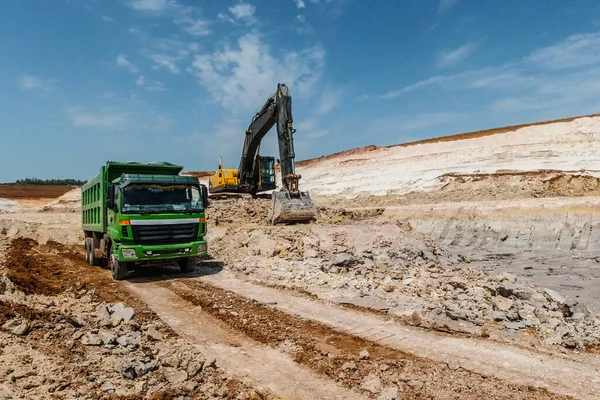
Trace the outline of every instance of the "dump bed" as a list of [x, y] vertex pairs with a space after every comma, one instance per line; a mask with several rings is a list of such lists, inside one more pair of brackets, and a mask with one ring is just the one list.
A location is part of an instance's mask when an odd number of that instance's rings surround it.
[[153, 175], [178, 175], [184, 167], [166, 162], [154, 163], [148, 163], [128, 162], [124, 163], [108, 161], [101, 167], [98, 175], [91, 179], [85, 184], [81, 188], [82, 193], [81, 197], [82, 211], [82, 227], [84, 231], [106, 232], [107, 223], [106, 218], [106, 197], [108, 184], [123, 174]]

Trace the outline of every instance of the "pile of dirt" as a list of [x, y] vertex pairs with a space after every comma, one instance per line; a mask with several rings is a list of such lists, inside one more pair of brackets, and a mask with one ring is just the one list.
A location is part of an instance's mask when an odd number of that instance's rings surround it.
[[41, 211], [46, 212], [67, 212], [72, 213], [81, 212], [81, 188], [76, 188], [66, 193], [54, 200], [46, 204], [42, 207]]
[[26, 214], [12, 214], [6, 218], [0, 218], [0, 234], [12, 239], [17, 238], [31, 238], [42, 244], [50, 241], [54, 241], [71, 244], [78, 244], [83, 243], [83, 230], [81, 229], [80, 214], [76, 213], [70, 213], [60, 214], [60, 218], [55, 217], [57, 214], [36, 213]]
[[[218, 361], [206, 357], [193, 346], [176, 336], [159, 318], [138, 302], [134, 301], [117, 285], [99, 269], [83, 264], [80, 249], [70, 250], [64, 245], [53, 243], [42, 245], [28, 239], [16, 239], [10, 243], [7, 260], [0, 260], [0, 398], [41, 398], [49, 395], [64, 398], [176, 398], [183, 396], [199, 398], [245, 399], [254, 390], [246, 384], [231, 376], [219, 367]], [[121, 301], [106, 301], [112, 297]]]
[[536, 344], [551, 346], [558, 345], [573, 349], [586, 349], [600, 341], [600, 320], [583, 305], [574, 300], [567, 299], [552, 290], [522, 283], [512, 274], [497, 275], [468, 267], [468, 260], [444, 251], [430, 238], [410, 230], [405, 226], [384, 225], [380, 226], [345, 225], [341, 226], [294, 228], [281, 227], [263, 228], [229, 228], [214, 232], [210, 242], [211, 253], [216, 257], [228, 261], [231, 268], [261, 282], [299, 289], [327, 297], [360, 304], [384, 304], [377, 307], [405, 317], [409, 322], [415, 319], [424, 327], [488, 336], [501, 340], [511, 341], [528, 334]]
[[20, 211], [20, 207], [18, 202], [16, 201], [3, 198], [0, 198], [0, 213], [15, 213]]
[[257, 224], [266, 225], [268, 222], [268, 217], [271, 204], [271, 200], [258, 198], [256, 199], [240, 199], [212, 201], [206, 212], [206, 216], [209, 226], [221, 226], [245, 224]]

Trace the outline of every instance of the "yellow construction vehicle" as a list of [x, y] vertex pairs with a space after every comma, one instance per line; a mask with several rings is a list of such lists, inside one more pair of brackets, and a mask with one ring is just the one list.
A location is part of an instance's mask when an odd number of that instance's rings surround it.
[[[218, 169], [209, 177], [209, 193], [214, 195], [210, 197], [226, 197], [231, 194], [246, 193], [239, 188], [238, 169], [224, 169], [222, 159], [220, 156]], [[270, 156], [263, 156], [257, 155], [255, 158], [255, 169], [260, 172], [258, 178], [256, 194], [276, 189], [275, 162], [275, 158]]]
[[[293, 134], [297, 130], [292, 127], [292, 102], [288, 87], [283, 83], [279, 83], [275, 94], [268, 99], [260, 111], [256, 113], [247, 129], [239, 168], [235, 170], [222, 168], [222, 159], [219, 164], [219, 168], [209, 179], [209, 193], [213, 196], [231, 194], [249, 194], [254, 197], [260, 192], [272, 191], [271, 196], [273, 201], [269, 217], [271, 224], [285, 223], [308, 222], [314, 219], [317, 211], [307, 191], [299, 191], [299, 181], [301, 176], [295, 173]], [[276, 190], [275, 167], [275, 161], [273, 157], [260, 156], [260, 145], [263, 138], [275, 124], [277, 128], [280, 160], [282, 188]]]

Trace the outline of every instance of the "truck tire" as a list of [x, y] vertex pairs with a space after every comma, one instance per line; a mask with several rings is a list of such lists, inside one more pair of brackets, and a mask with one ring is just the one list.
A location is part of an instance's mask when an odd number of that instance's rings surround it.
[[89, 257], [90, 261], [89, 263], [94, 266], [102, 266], [102, 259], [95, 256], [95, 250], [100, 248], [100, 242], [95, 237], [91, 237], [93, 238], [90, 238], [90, 255]]
[[195, 264], [193, 259], [190, 257], [186, 257], [188, 258], [182, 258], [178, 259], [178, 262], [180, 269], [181, 272], [186, 273], [192, 272], [195, 268]]
[[91, 253], [91, 238], [87, 237], [86, 237], [84, 241], [85, 253], [85, 261], [89, 264], [91, 264], [90, 251]]
[[118, 280], [122, 280], [127, 276], [128, 263], [120, 262], [112, 252], [110, 255], [109, 263], [113, 278], [113, 279]]

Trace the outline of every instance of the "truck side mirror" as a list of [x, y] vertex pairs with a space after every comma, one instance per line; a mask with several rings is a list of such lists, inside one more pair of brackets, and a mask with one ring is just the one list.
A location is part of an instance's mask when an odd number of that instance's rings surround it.
[[115, 193], [115, 186], [114, 184], [110, 184], [107, 188], [107, 192], [106, 205], [108, 209], [114, 210], [115, 205], [114, 201]]
[[205, 209], [209, 204], [208, 195], [208, 191], [206, 185], [201, 184], [200, 187], [202, 199]]

